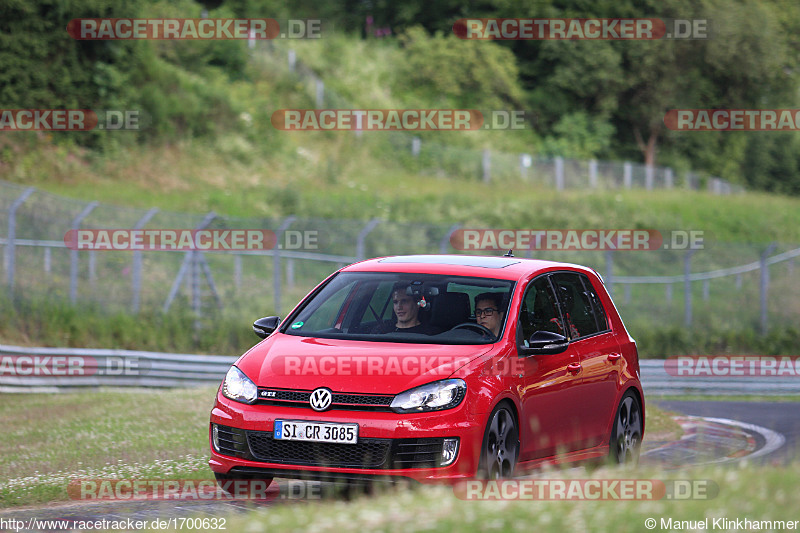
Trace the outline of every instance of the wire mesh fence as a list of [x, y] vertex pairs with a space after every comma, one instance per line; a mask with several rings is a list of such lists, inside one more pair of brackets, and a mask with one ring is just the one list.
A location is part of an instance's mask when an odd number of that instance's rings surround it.
[[[177, 309], [190, 309], [199, 317], [211, 318], [226, 310], [260, 315], [285, 314], [295, 302], [335, 269], [363, 258], [399, 254], [440, 253], [466, 253], [453, 236], [461, 229], [456, 225], [390, 222], [386, 220], [337, 220], [314, 218], [239, 218], [120, 207], [67, 199], [35, 189], [0, 182], [0, 244], [3, 248], [3, 278], [8, 292], [15, 298], [48, 298], [115, 311], [138, 312], [167, 312]], [[795, 262], [800, 253], [797, 243], [754, 244], [710, 242], [699, 248], [669, 246], [669, 239], [654, 250], [623, 250], [515, 249], [516, 256], [577, 263], [591, 266], [603, 275], [624, 317], [659, 325], [758, 328], [765, 332], [773, 325], [796, 325], [800, 316], [800, 287]], [[149, 250], [126, 245], [115, 249], [70, 249], [69, 230], [195, 230], [199, 228], [221, 232], [228, 230], [266, 231], [273, 239], [258, 248]]]

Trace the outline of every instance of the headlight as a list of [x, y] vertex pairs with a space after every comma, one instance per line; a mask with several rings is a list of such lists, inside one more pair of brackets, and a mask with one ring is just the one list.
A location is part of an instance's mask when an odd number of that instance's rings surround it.
[[402, 413], [437, 411], [456, 407], [463, 399], [466, 393], [466, 383], [460, 379], [448, 379], [427, 384], [398, 394], [393, 400], [390, 406], [395, 412]]
[[240, 370], [236, 366], [232, 366], [228, 371], [224, 380], [222, 388], [222, 394], [226, 397], [233, 400], [244, 403], [253, 403], [257, 398], [257, 386]]

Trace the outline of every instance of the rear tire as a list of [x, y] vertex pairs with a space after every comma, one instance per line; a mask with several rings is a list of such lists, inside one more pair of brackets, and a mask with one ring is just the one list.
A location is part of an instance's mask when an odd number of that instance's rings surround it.
[[643, 431], [643, 425], [641, 407], [636, 395], [629, 391], [623, 397], [617, 409], [612, 428], [609, 453], [609, 460], [613, 464], [636, 466], [638, 463]]

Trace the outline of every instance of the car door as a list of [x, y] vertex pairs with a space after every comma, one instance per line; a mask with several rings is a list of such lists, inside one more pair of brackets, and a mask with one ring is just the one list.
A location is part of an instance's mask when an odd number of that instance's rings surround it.
[[[580, 423], [581, 406], [577, 389], [580, 383], [580, 354], [570, 345], [565, 352], [557, 354], [539, 354], [524, 356], [521, 360], [524, 370], [521, 399], [522, 407], [520, 430], [522, 445], [520, 460], [525, 461], [577, 450], [579, 443], [572, 437]], [[533, 333], [540, 330], [562, 333], [561, 316], [549, 277], [545, 275], [531, 281], [526, 290], [520, 310], [519, 322], [517, 326], [523, 347]]]
[[575, 272], [552, 274], [551, 280], [555, 286], [564, 319], [571, 331], [571, 345], [579, 355], [581, 368], [581, 383], [576, 395], [582, 421], [577, 434], [571, 436], [578, 441], [580, 449], [586, 449], [607, 443], [606, 428], [616, 408], [617, 383], [619, 379], [619, 372], [621, 352], [618, 342], [609, 327], [605, 313], [594, 288], [586, 275]]

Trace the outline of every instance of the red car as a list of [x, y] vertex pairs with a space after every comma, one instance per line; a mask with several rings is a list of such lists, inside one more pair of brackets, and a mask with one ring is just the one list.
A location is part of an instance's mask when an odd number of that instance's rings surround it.
[[219, 388], [210, 421], [211, 467], [219, 480], [278, 477], [329, 480], [339, 479], [410, 478], [422, 482], [453, 481], [480, 476], [504, 478], [546, 463], [561, 463], [609, 457], [616, 462], [637, 461], [644, 430], [644, 406], [636, 344], [627, 332], [600, 276], [589, 267], [504, 256], [421, 255], [372, 259], [342, 268], [319, 285], [281, 322], [277, 316], [256, 320], [254, 330], [264, 339], [235, 362]]

